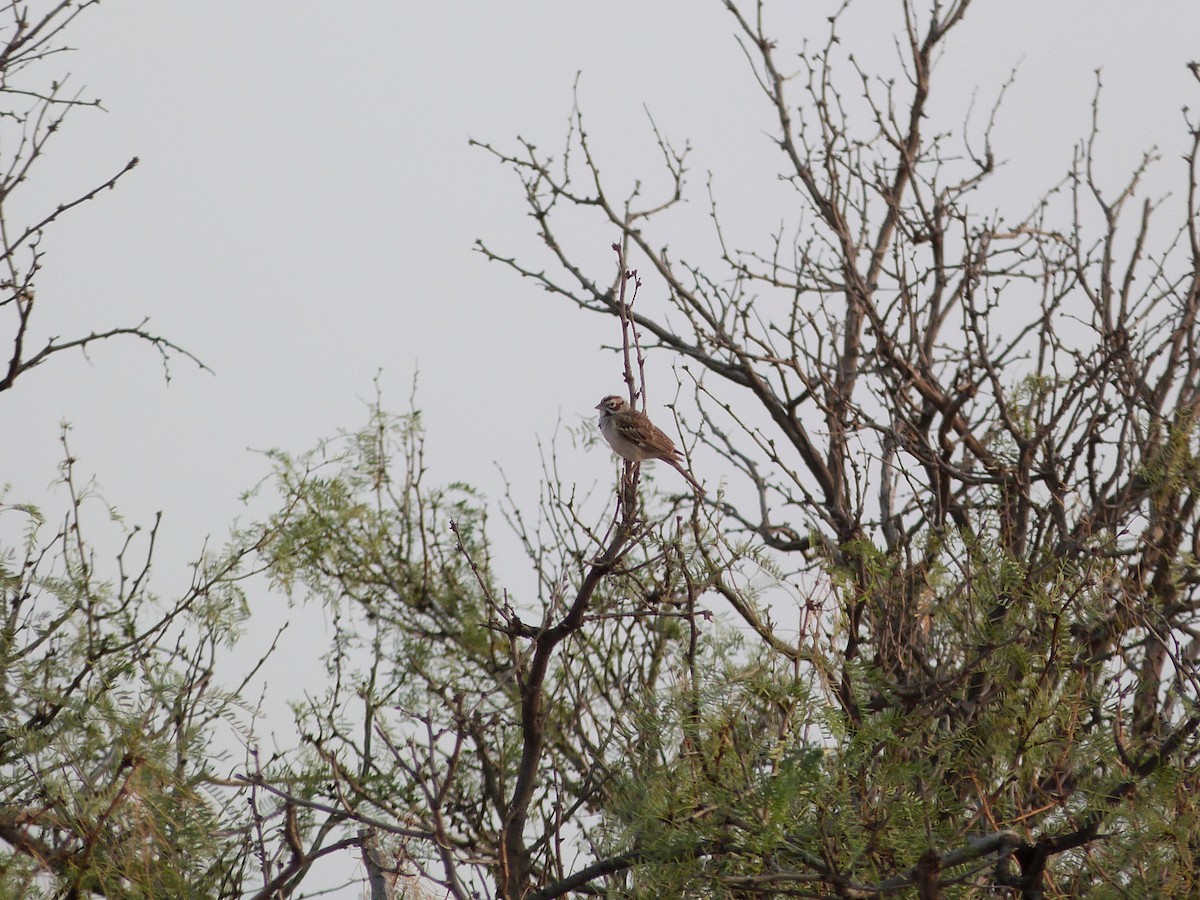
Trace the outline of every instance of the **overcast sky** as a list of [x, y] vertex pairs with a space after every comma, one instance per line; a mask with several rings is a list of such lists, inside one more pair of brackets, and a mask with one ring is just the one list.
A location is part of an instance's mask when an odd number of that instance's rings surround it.
[[[775, 182], [778, 161], [764, 133], [772, 125], [720, 3], [684, 0], [566, 4], [552, 0], [516, 3], [139, 2], [109, 0], [83, 16], [70, 33], [78, 52], [63, 61], [73, 83], [102, 98], [109, 111], [75, 113], [30, 183], [30, 195], [55, 203], [99, 183], [136, 154], [142, 163], [127, 179], [50, 230], [38, 293], [40, 334], [68, 334], [151, 318], [152, 326], [200, 356], [215, 376], [178, 364], [168, 388], [151, 352], [126, 341], [32, 371], [0, 404], [5, 474], [17, 497], [38, 498], [54, 475], [59, 421], [73, 422], [75, 452], [134, 521], [165, 510], [168, 546], [193, 546], [207, 534], [221, 535], [239, 509], [237, 495], [263, 473], [264, 462], [246, 448], [302, 449], [341, 427], [358, 425], [377, 370], [389, 404], [401, 408], [418, 368], [434, 481], [465, 480], [497, 494], [496, 462], [518, 483], [538, 479], [538, 446], [620, 384], [618, 364], [599, 347], [613, 336], [600, 320], [568, 308], [472, 252], [474, 238], [541, 262], [514, 177], [469, 143], [468, 136], [509, 147], [518, 133], [549, 149], [562, 144], [576, 71], [592, 137], [617, 185], [658, 171], [645, 106], [674, 141], [692, 140], [694, 204], [659, 240], [681, 251], [712, 252], [702, 188], [708, 170], [742, 247], [765, 238], [790, 200]], [[995, 133], [1004, 182], [1022, 208], [1064, 172], [1087, 124], [1096, 68], [1104, 67], [1101, 158], [1116, 178], [1155, 143], [1163, 149], [1162, 175], [1176, 174], [1185, 136], [1179, 108], [1198, 94], [1184, 63], [1200, 53], [1200, 4], [1185, 0], [1144, 4], [1090, 0], [978, 2], [940, 63], [947, 77], [932, 106], [948, 125], [958, 121], [975, 86], [984, 108], [1014, 65], [1021, 64]], [[890, 57], [891, 4], [861, 3], [872, 16], [848, 23], [845, 40], [865, 60]], [[822, 38], [826, 3], [780, 4], [803, 12], [786, 27]], [[599, 229], [571, 236], [603, 262], [613, 235]], [[596, 452], [571, 474], [607, 479], [609, 458]]]
[[[131, 523], [165, 512], [158, 576], [165, 590], [182, 580], [205, 535], [220, 540], [242, 508], [237, 497], [267, 471], [255, 449], [305, 450], [321, 437], [361, 424], [377, 371], [389, 406], [404, 408], [416, 370], [427, 429], [431, 482], [467, 481], [495, 499], [501, 492], [500, 465], [524, 496], [533, 496], [540, 473], [538, 442], [552, 440], [557, 424], [576, 425], [604, 394], [620, 389], [618, 360], [601, 350], [616, 334], [600, 320], [564, 306], [471, 251], [475, 239], [541, 264], [516, 179], [468, 141], [469, 136], [509, 148], [518, 133], [548, 149], [561, 147], [578, 71], [582, 106], [606, 171], [618, 185], [658, 170], [646, 109], [676, 143], [691, 139], [693, 204], [656, 243], [711, 254], [703, 187], [708, 170], [740, 246], [762, 245], [791, 203], [775, 181], [779, 161], [765, 134], [773, 124], [733, 35], [733, 21], [717, 0], [611, 0], [601, 3], [524, 0], [518, 3], [289, 0], [107, 0], [70, 29], [76, 52], [58, 63], [109, 111], [74, 113], [29, 184], [27, 202], [60, 203], [102, 182], [135, 155], [142, 164], [118, 186], [50, 229], [36, 333], [68, 336], [151, 317], [151, 326], [197, 354], [215, 375], [178, 363], [167, 387], [153, 352], [127, 341], [51, 362], [0, 397], [0, 481], [14, 485], [8, 498], [55, 507], [64, 498], [46, 493], [59, 460], [58, 423], [73, 423], [73, 451]], [[960, 123], [975, 87], [985, 108], [1015, 65], [1020, 69], [997, 124], [998, 189], [1023, 209], [1067, 171], [1074, 144], [1087, 132], [1096, 68], [1104, 67], [1100, 158], [1113, 186], [1153, 144], [1165, 154], [1157, 177], [1175, 185], [1186, 138], [1180, 107], [1200, 104], [1200, 89], [1184, 65], [1200, 55], [1200, 4], [1192, 0], [978, 0], [939, 65], [944, 81], [932, 107], [942, 128]], [[843, 37], [867, 66], [890, 59], [896, 3], [862, 0]], [[796, 50], [801, 30], [820, 41], [830, 3], [774, 2], [784, 54]], [[610, 456], [597, 450], [569, 457], [564, 471], [584, 484], [613, 477]], [[612, 232], [583, 228], [571, 235], [580, 251], [607, 264]]]

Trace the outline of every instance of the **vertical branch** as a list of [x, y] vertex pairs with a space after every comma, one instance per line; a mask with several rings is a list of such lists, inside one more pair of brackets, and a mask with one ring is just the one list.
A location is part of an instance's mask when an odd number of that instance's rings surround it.
[[599, 556], [590, 566], [566, 613], [558, 623], [537, 631], [530, 663], [520, 682], [520, 719], [521, 751], [514, 788], [504, 817], [501, 868], [499, 875], [500, 893], [507, 900], [518, 900], [527, 894], [531, 886], [532, 862], [525, 834], [535, 788], [543, 776], [541, 769], [546, 740], [546, 682], [552, 659], [559, 645], [583, 626], [589, 605], [598, 587], [614, 570], [625, 553], [636, 531], [636, 487], [631, 479], [622, 484], [620, 516], [610, 540]]
[[[646, 409], [646, 395], [644, 373], [644, 357], [640, 344], [640, 335], [633, 320], [632, 309], [641, 286], [637, 271], [626, 269], [624, 243], [613, 243], [612, 248], [617, 255], [618, 267], [618, 313], [622, 331], [623, 377], [628, 389], [630, 406], [635, 408], [640, 398], [642, 411]], [[631, 278], [634, 286], [632, 296], [627, 299], [627, 287]], [[635, 358], [638, 372], [634, 375], [632, 362]]]
[[395, 890], [396, 878], [393, 868], [389, 866], [380, 851], [377, 830], [364, 827], [358, 831], [363, 864], [367, 871], [367, 880], [370, 893], [369, 900], [396, 900]]
[[[640, 344], [640, 336], [633, 315], [632, 308], [641, 286], [637, 271], [626, 269], [625, 252], [626, 240], [611, 245], [617, 255], [618, 269], [618, 309], [622, 335], [623, 376], [628, 390], [630, 407], [635, 408], [639, 401], [644, 413], [646, 406], [646, 391], [643, 353]], [[636, 503], [636, 486], [640, 469], [640, 463], [625, 460], [622, 464], [623, 475], [620, 499], [621, 508], [631, 511]], [[629, 280], [633, 282], [632, 296], [627, 297]], [[633, 370], [633, 361], [637, 361], [637, 375]]]

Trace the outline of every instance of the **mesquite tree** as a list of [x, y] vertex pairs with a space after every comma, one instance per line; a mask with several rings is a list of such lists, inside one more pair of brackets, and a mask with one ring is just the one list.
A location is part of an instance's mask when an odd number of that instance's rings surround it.
[[[0, 895], [7, 897], [115, 897], [268, 896], [277, 858], [290, 858], [286, 839], [237, 799], [246, 787], [228, 784], [231, 766], [252, 727], [254, 704], [245, 697], [247, 681], [236, 672], [255, 671], [255, 660], [243, 660], [244, 669], [220, 667], [248, 615], [239, 585], [251, 546], [203, 555], [174, 589], [153, 586], [151, 576], [161, 521], [142, 527], [124, 525], [74, 458], [64, 426], [57, 497], [34, 503], [13, 496], [0, 471]], [[72, 111], [97, 105], [54, 74], [69, 26], [97, 0], [35, 4], [14, 1], [0, 4], [0, 339], [0, 392], [38, 383], [22, 376], [62, 352], [129, 335], [158, 349], [163, 362], [190, 354], [138, 324], [58, 338], [35, 339], [36, 311], [55, 298], [34, 296], [46, 258], [45, 236], [51, 225], [117, 182], [136, 165], [136, 158], [90, 191], [38, 209], [25, 200], [47, 146]], [[6, 457], [35, 451], [12, 429], [2, 437]]]
[[[678, 357], [696, 404], [680, 404], [681, 447], [724, 464], [700, 467], [707, 495], [656, 493], [635, 464], [595, 494], [562, 483], [550, 455], [540, 509], [499, 505], [527, 554], [528, 586], [505, 586], [493, 565], [488, 504], [465, 485], [429, 486], [418, 413], [391, 417], [377, 403], [366, 426], [299, 456], [272, 453], [279, 510], [238, 534], [229, 553], [197, 567], [191, 587], [165, 599], [148, 590], [150, 545], [135, 535], [102, 578], [68, 452], [63, 476], [73, 499], [62, 528], [47, 531], [28, 507], [29, 538], [0, 562], [6, 619], [2, 638], [0, 884], [14, 893], [295, 897], [324, 856], [359, 859], [373, 897], [870, 897], [915, 890], [921, 897], [1186, 896], [1197, 894], [1197, 534], [1200, 259], [1196, 189], [1200, 123], [1193, 118], [1176, 207], [1137, 201], [1145, 163], [1114, 193], [1094, 178], [1092, 131], [1061, 186], [1013, 211], [971, 208], [994, 168], [990, 130], [959, 145], [928, 128], [939, 97], [932, 62], [969, 14], [969, 0], [897, 6], [903, 78], [868, 71], [841, 42], [837, 15], [820, 43], [770, 33], [764, 8], [723, 0], [775, 124], [783, 177], [800, 217], [759, 251], [725, 250], [715, 261], [668, 254], [662, 218], [688, 194], [686, 155], [661, 138], [671, 190], [662, 201], [615, 197], [579, 114], [561, 161], [530, 145], [488, 150], [518, 175], [548, 257], [520, 261], [483, 242], [479, 250], [566, 301], [611, 320], [634, 399], [667, 396], [640, 371], [644, 353]], [[220, 692], [215, 664], [241, 623], [247, 573], [260, 569], [295, 597], [324, 603], [331, 631], [325, 688], [296, 701], [297, 747], [252, 751], [231, 777], [212, 751], [223, 723], [237, 726], [242, 689]], [[9, 246], [8, 300], [17, 328], [4, 386], [65, 344], [25, 353], [39, 225]], [[600, 233], [617, 242], [617, 275], [584, 265]], [[9, 59], [35, 35], [16, 3]]]
[[952, 883], [969, 895], [1078, 896], [1118, 885], [1137, 894], [1182, 895], [1195, 891], [1197, 704], [1197, 414], [1200, 409], [1200, 243], [1196, 189], [1200, 125], [1193, 113], [1173, 221], [1161, 224], [1138, 190], [1149, 156], [1121, 188], [1108, 189], [1093, 176], [1094, 128], [1060, 187], [1013, 210], [972, 209], [974, 192], [994, 171], [990, 132], [951, 149], [946, 135], [926, 133], [938, 91], [932, 62], [969, 12], [970, 1], [901, 5], [898, 33], [904, 72], [894, 80], [868, 70], [840, 43], [838, 16], [815, 49], [769, 31], [763, 6], [724, 0], [775, 120], [782, 175], [803, 222], [759, 251], [726, 251], [714, 262], [669, 255], [654, 222], [686, 194], [686, 158], [661, 139], [672, 189], [663, 202], [614, 196], [579, 115], [562, 164], [530, 143], [515, 152], [485, 147], [518, 175], [549, 259], [520, 261], [481, 241], [480, 251], [585, 311], [617, 317], [623, 308], [608, 272], [587, 269], [578, 232], [558, 223], [573, 209], [619, 235], [662, 302], [642, 301], [631, 317], [651, 345], [686, 362], [702, 422], [696, 436], [726, 462], [727, 490], [709, 508], [768, 549], [812, 616], [800, 639], [769, 621], [785, 614], [779, 604], [762, 609], [725, 584], [730, 606], [759, 638], [765, 659], [791, 662], [810, 699], [785, 717], [793, 732], [751, 724], [737, 772], [704, 772], [681, 784], [678, 757], [641, 789], [647, 810], [665, 790], [693, 792], [695, 807], [656, 819], [655, 835], [632, 836], [619, 859], [631, 870], [648, 854], [716, 893], [864, 896], [913, 884], [930, 897]]

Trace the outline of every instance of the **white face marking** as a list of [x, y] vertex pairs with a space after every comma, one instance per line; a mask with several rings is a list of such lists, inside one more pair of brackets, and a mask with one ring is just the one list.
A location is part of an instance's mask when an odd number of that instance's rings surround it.
[[604, 398], [595, 408], [603, 413], [609, 414], [617, 412], [625, 406], [625, 401], [621, 398], [615, 395], [609, 395]]

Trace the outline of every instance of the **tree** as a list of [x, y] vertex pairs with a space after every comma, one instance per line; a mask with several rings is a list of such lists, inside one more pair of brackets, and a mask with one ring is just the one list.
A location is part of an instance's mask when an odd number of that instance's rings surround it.
[[[809, 692], [773, 729], [751, 718], [748, 735], [728, 739], [734, 772], [703, 767], [688, 779], [683, 751], [637, 777], [643, 815], [657, 822], [654, 837], [630, 835], [608, 870], [671, 870], [701, 893], [867, 896], [918, 884], [924, 897], [952, 886], [969, 896], [1183, 895], [1195, 892], [1197, 705], [1197, 442], [1200, 238], [1197, 233], [1196, 161], [1200, 124], [1193, 115], [1182, 181], [1185, 203], [1159, 246], [1152, 200], [1132, 211], [1149, 155], [1120, 189], [1108, 190], [1093, 177], [1094, 127], [1063, 184], [1014, 213], [973, 210], [972, 194], [994, 171], [990, 128], [956, 146], [925, 130], [936, 97], [932, 61], [969, 11], [970, 2], [902, 4], [903, 78], [889, 81], [842, 48], [836, 15], [823, 45], [791, 54], [768, 28], [762, 6], [724, 0], [777, 126], [783, 178], [805, 215], [762, 252], [725, 250], [714, 266], [673, 256], [654, 223], [685, 195], [686, 156], [660, 137], [670, 188], [663, 201], [613, 196], [578, 113], [561, 164], [527, 142], [514, 152], [485, 147], [516, 173], [550, 260], [526, 263], [479, 244], [481, 252], [588, 312], [620, 317], [624, 307], [606, 272], [589, 272], [560, 221], [577, 211], [619, 234], [627, 253], [652, 272], [666, 303], [628, 314], [656, 348], [686, 361], [702, 423], [695, 434], [733, 473], [724, 496], [708, 507], [719, 533], [753, 538], [768, 548], [812, 615], [797, 641], [769, 619], [797, 612], [756, 606], [727, 580], [711, 585], [762, 643], [751, 659], [793, 664], [790, 686]], [[658, 811], [661, 794], [687, 794], [690, 813]], [[700, 535], [689, 552], [723, 570]]]
[[[79, 471], [63, 428], [59, 486], [68, 498], [61, 516], [10, 497], [7, 486], [0, 485], [0, 825], [0, 895], [7, 897], [133, 897], [244, 896], [253, 893], [257, 860], [269, 885], [273, 860], [287, 845], [282, 833], [265, 834], [260, 817], [234, 800], [245, 788], [229, 783], [223, 752], [234, 752], [255, 711], [244, 699], [246, 680], [229, 689], [215, 671], [248, 615], [240, 587], [250, 547], [202, 555], [182, 588], [170, 594], [150, 586], [159, 520], [147, 528], [126, 526]], [[136, 165], [136, 158], [93, 190], [22, 220], [19, 210], [31, 172], [70, 111], [96, 105], [51, 76], [45, 63], [65, 50], [64, 32], [95, 0], [47, 5], [37, 14], [27, 2], [6, 2], [0, 12], [0, 305], [9, 349], [0, 365], [0, 392], [56, 354], [123, 335], [153, 344], [166, 366], [177, 355], [200, 363], [186, 351], [140, 324], [38, 343], [34, 338], [35, 283], [44, 263], [43, 238], [47, 227], [116, 183]]]
[[334, 614], [336, 633], [327, 659], [330, 691], [299, 710], [298, 724], [312, 757], [308, 767], [259, 779], [287, 803], [320, 812], [330, 826], [348, 818], [389, 835], [399, 871], [436, 880], [457, 898], [490, 890], [503, 897], [529, 896], [538, 886], [566, 885], [572, 844], [602, 846], [609, 824], [604, 819], [622, 763], [636, 757], [651, 708], [683, 663], [698, 664], [695, 598], [702, 588], [689, 580], [689, 528], [643, 524], [635, 479], [626, 480], [607, 532], [571, 516], [570, 503], [548, 503], [544, 534], [524, 531], [519, 510], [511, 509], [538, 581], [534, 619], [496, 585], [490, 571], [484, 512], [470, 489], [426, 489], [419, 416], [391, 417], [376, 406], [370, 426], [298, 459], [275, 456], [283, 510], [256, 533], [270, 571], [285, 589], [321, 599]]
[[[994, 168], [990, 128], [957, 146], [928, 127], [936, 97], [932, 61], [969, 13], [970, 1], [900, 5], [901, 80], [869, 71], [842, 47], [836, 15], [822, 45], [790, 55], [757, 8], [724, 1], [777, 125], [784, 179], [805, 216], [766, 249], [677, 262], [654, 229], [686, 194], [687, 156], [660, 137], [671, 188], [663, 202], [614, 198], [578, 113], [561, 164], [530, 145], [489, 151], [517, 174], [550, 263], [481, 252], [585, 311], [607, 317], [620, 335], [630, 401], [646, 402], [645, 353], [668, 353], [686, 364], [695, 413], [678, 406], [684, 447], [722, 460], [729, 479], [703, 497], [665, 493], [629, 463], [609, 491], [588, 495], [560, 482], [550, 456], [539, 510], [500, 504], [527, 554], [530, 588], [504, 584], [494, 568], [489, 506], [468, 485], [429, 486], [418, 412], [390, 415], [377, 400], [366, 425], [301, 454], [271, 453], [278, 508], [195, 569], [191, 587], [168, 600], [151, 593], [131, 535], [107, 579], [95, 563], [69, 450], [64, 475], [73, 499], [64, 526], [48, 538], [29, 508], [30, 538], [0, 568], [6, 604], [1, 705], [0, 886], [59, 895], [296, 897], [323, 856], [360, 853], [373, 898], [436, 893], [456, 898], [880, 896], [908, 890], [922, 897], [1185, 896], [1196, 894], [1197, 596], [1198, 215], [1195, 185], [1200, 122], [1190, 124], [1182, 206], [1165, 240], [1155, 217], [1173, 213], [1147, 201], [1128, 223], [1149, 158], [1114, 195], [1093, 177], [1094, 127], [1065, 182], [1015, 214], [971, 209]], [[214, 752], [222, 727], [237, 726], [243, 685], [214, 694], [218, 652], [237, 632], [247, 578], [259, 571], [298, 600], [323, 603], [332, 626], [325, 692], [296, 701], [297, 746], [266, 757], [254, 745], [227, 779]], [[570, 210], [615, 237], [616, 273], [589, 270], [562, 218]]]
[[26, 540], [0, 557], [0, 589], [5, 603], [0, 635], [0, 838], [7, 847], [0, 855], [0, 892], [7, 896], [216, 896], [220, 887], [241, 884], [246, 854], [237, 840], [212, 840], [223, 829], [248, 837], [243, 815], [218, 803], [219, 756], [214, 756], [214, 735], [250, 717], [237, 696], [214, 684], [214, 664], [221, 650], [232, 641], [247, 609], [230, 576], [237, 557], [215, 564], [196, 564], [192, 583], [177, 598], [162, 598], [150, 587], [149, 576], [158, 526], [126, 531], [111, 570], [100, 560], [90, 538], [99, 512], [108, 512], [90, 485], [78, 481], [65, 435], [62, 482], [71, 500], [59, 526], [48, 525], [39, 509], [23, 504], [0, 503], [7, 524], [21, 518]]

